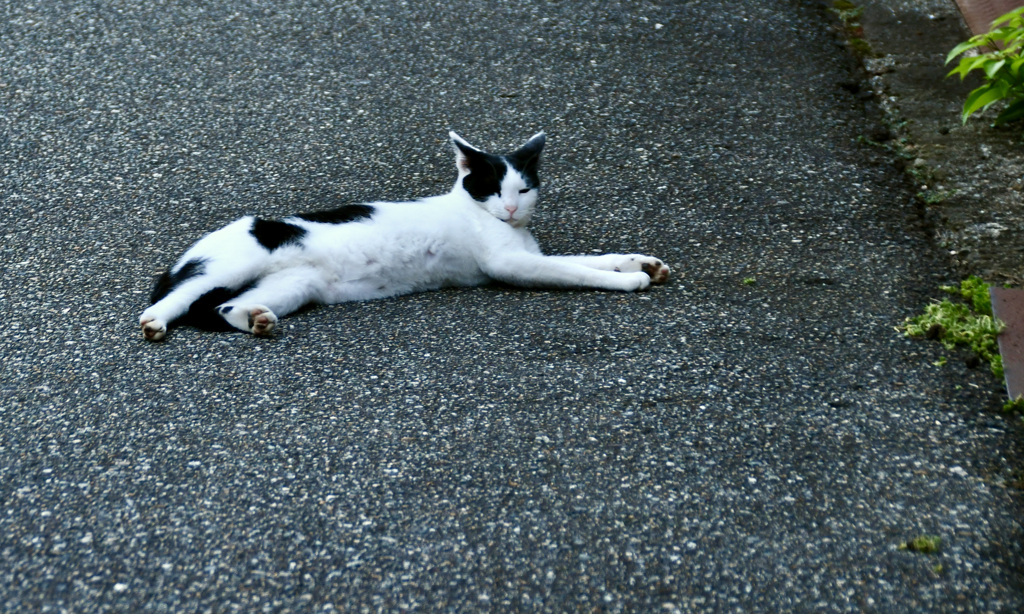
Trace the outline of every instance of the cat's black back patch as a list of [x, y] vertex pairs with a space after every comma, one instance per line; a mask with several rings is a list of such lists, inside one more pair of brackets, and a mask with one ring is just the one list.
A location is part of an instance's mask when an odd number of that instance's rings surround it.
[[306, 230], [298, 226], [281, 221], [256, 218], [253, 222], [250, 233], [267, 251], [273, 251], [284, 245], [299, 242], [306, 233]]
[[323, 211], [298, 214], [294, 217], [315, 223], [338, 224], [348, 223], [362, 219], [369, 218], [374, 214], [375, 210], [373, 206], [362, 204], [353, 204], [351, 205], [345, 205], [334, 209]]
[[169, 270], [164, 272], [157, 280], [151, 293], [150, 299], [151, 303], [155, 303], [161, 300], [182, 283], [191, 278], [201, 275], [205, 272], [205, 259], [193, 259], [186, 262], [181, 268], [174, 272]]
[[469, 157], [470, 167], [470, 172], [463, 180], [463, 186], [473, 199], [481, 202], [486, 201], [491, 195], [500, 195], [501, 189], [501, 183], [507, 171], [506, 161], [496, 156], [482, 153], [477, 153]]

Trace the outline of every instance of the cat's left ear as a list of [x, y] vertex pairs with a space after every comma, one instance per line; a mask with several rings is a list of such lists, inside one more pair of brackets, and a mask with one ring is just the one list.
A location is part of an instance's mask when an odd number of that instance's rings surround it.
[[456, 154], [456, 163], [459, 171], [469, 173], [472, 169], [473, 158], [483, 156], [482, 152], [471, 145], [456, 133], [450, 130], [449, 136], [454, 146]]
[[524, 168], [528, 168], [532, 167], [535, 169], [539, 162], [539, 158], [546, 141], [546, 133], [540, 132], [535, 135], [525, 144], [509, 156], [520, 166]]

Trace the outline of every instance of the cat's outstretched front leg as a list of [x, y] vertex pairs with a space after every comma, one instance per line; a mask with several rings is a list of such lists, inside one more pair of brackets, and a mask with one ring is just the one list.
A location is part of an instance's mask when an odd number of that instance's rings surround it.
[[667, 282], [671, 272], [669, 267], [659, 259], [641, 254], [605, 254], [603, 255], [567, 255], [551, 256], [547, 258], [573, 263], [600, 270], [626, 273], [635, 272], [643, 272], [647, 274], [652, 284], [661, 284]]
[[660, 283], [668, 279], [668, 268], [659, 260], [643, 256], [616, 255], [592, 256], [546, 256], [538, 254], [520, 252], [496, 256], [482, 263], [482, 267], [489, 276], [499, 281], [527, 287], [564, 287], [591, 288], [631, 292], [646, 290], [656, 277]]
[[651, 279], [651, 283], [656, 284], [662, 284], [668, 281], [671, 272], [669, 267], [663, 262], [656, 258], [640, 254], [632, 254], [623, 256], [615, 255], [620, 258], [617, 266], [612, 270], [620, 272], [630, 272], [639, 270], [647, 274]]

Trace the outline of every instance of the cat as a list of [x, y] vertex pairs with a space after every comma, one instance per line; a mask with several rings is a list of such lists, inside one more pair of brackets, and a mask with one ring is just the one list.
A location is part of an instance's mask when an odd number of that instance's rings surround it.
[[541, 131], [513, 153], [494, 156], [471, 145], [454, 132], [449, 132], [459, 174], [451, 192], [410, 202], [376, 202], [270, 220], [247, 215], [201, 238], [154, 284], [150, 305], [138, 318], [145, 340], [162, 341], [171, 325], [187, 324], [211, 330], [237, 330], [265, 336], [273, 331], [279, 318], [310, 304], [371, 300], [454, 286], [478, 286], [494, 280], [521, 287], [586, 288], [637, 292], [667, 281], [671, 270], [660, 259], [638, 254], [545, 256], [526, 227], [538, 198], [540, 155], [547, 137]]

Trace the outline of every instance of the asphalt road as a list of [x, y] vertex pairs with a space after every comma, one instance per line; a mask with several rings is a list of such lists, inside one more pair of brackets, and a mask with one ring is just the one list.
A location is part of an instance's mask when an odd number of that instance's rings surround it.
[[[789, 1], [439, 3], [346, 1], [4, 2], [0, 6], [0, 204], [4, 222], [0, 291], [0, 610], [21, 612], [366, 611], [808, 611], [829, 612], [1020, 611], [1024, 606], [1020, 483], [1024, 434], [1017, 419], [999, 414], [999, 383], [953, 358], [941, 368], [939, 347], [901, 338], [892, 327], [921, 308], [950, 274], [916, 222], [911, 190], [884, 159], [855, 141], [876, 126], [850, 87], [850, 63], [817, 3]], [[178, 328], [164, 344], [145, 343], [136, 326], [153, 278], [198, 236], [245, 213], [274, 216], [369, 199], [404, 199], [447, 191], [455, 176], [448, 129], [487, 149], [509, 149], [543, 128], [549, 135], [535, 234], [549, 252], [640, 251], [664, 258], [679, 275], [668, 285], [641, 295], [483, 288], [313, 309], [284, 320], [272, 340]], [[898, 545], [925, 533], [943, 539], [937, 554], [902, 551]]]

